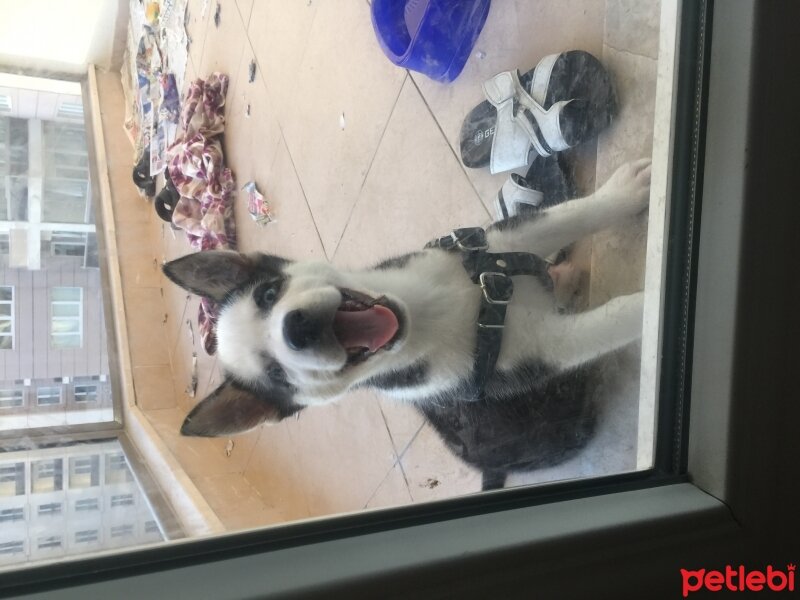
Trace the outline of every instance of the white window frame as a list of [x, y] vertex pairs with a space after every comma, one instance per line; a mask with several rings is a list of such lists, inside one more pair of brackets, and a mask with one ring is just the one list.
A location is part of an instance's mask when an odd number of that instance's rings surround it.
[[20, 554], [24, 553], [24, 540], [12, 540], [8, 541], [0, 542], [0, 556], [5, 555], [7, 556], [12, 555]]
[[50, 550], [59, 548], [63, 548], [63, 540], [62, 536], [58, 535], [52, 535], [48, 536], [42, 536], [37, 539], [37, 550]]
[[11, 291], [11, 300], [0, 300], [0, 305], [6, 305], [10, 306], [10, 316], [0, 316], [0, 321], [10, 321], [11, 324], [10, 331], [6, 333], [0, 333], [0, 337], [4, 338], [11, 337], [11, 344], [10, 348], [3, 348], [3, 350], [13, 350], [15, 347], [15, 286], [3, 285], [0, 289], [7, 289]]
[[91, 543], [98, 543], [100, 540], [100, 533], [99, 529], [90, 529], [78, 531], [75, 532], [74, 539], [76, 544]]
[[100, 387], [99, 383], [73, 383], [73, 398], [75, 403], [82, 404], [94, 404], [98, 402], [100, 398]]
[[132, 493], [128, 493], [124, 494], [119, 494], [111, 496], [110, 503], [110, 508], [118, 508], [127, 507], [135, 505], [135, 495]]
[[[63, 396], [63, 389], [57, 385], [45, 386], [37, 387], [36, 394], [36, 402], [37, 406], [55, 406], [63, 404], [64, 397]], [[58, 402], [49, 402], [53, 398], [58, 398]]]
[[[65, 256], [82, 257], [85, 255], [88, 242], [88, 232], [81, 232], [56, 230], [51, 233], [50, 244], [50, 255], [54, 257], [57, 256]], [[79, 248], [79, 254], [67, 254], [69, 253], [60, 254], [56, 251], [60, 248]]]
[[95, 511], [100, 509], [100, 502], [98, 498], [84, 498], [82, 499], [76, 500], [74, 507], [74, 512], [78, 513], [85, 512], [90, 512]]
[[25, 512], [24, 507], [13, 507], [9, 508], [5, 508], [0, 510], [0, 523], [11, 523], [25, 520]]
[[[37, 505], [37, 517], [45, 517], [61, 515], [63, 512], [63, 502], [46, 502]], [[45, 511], [42, 509], [46, 507]]]
[[[58, 492], [63, 490], [65, 477], [64, 468], [64, 462], [63, 458], [57, 457], [52, 458], [45, 458], [32, 461], [30, 465], [30, 479], [31, 493], [45, 493]], [[52, 479], [53, 489], [42, 490], [38, 489], [38, 482], [48, 482]]]
[[110, 537], [112, 538], [129, 537], [134, 535], [134, 526], [131, 524], [123, 524], [121, 525], [112, 526], [110, 530]]
[[[84, 326], [83, 322], [84, 302], [84, 291], [82, 287], [72, 286], [56, 286], [51, 289], [50, 309], [50, 332], [51, 348], [61, 350], [69, 350], [83, 347], [83, 334]], [[78, 300], [52, 300], [56, 290], [79, 290], [79, 296]], [[56, 332], [54, 329], [54, 323], [58, 321], [69, 322], [78, 322], [78, 332]], [[53, 314], [56, 306], [77, 306], [78, 310], [78, 316], [56, 316]], [[77, 346], [72, 345], [66, 346], [59, 346], [54, 343], [56, 338], [64, 338], [77, 335], [80, 338]]]
[[24, 462], [16, 461], [0, 465], [0, 484], [14, 482], [15, 486], [15, 493], [17, 488], [19, 488], [20, 479], [21, 477], [22, 489], [22, 493], [17, 493], [5, 496], [0, 495], [0, 497], [14, 497], [26, 494], [25, 493], [26, 481], [27, 476]]
[[25, 390], [18, 388], [8, 388], [4, 389], [0, 389], [0, 410], [10, 410], [23, 408], [25, 404]]

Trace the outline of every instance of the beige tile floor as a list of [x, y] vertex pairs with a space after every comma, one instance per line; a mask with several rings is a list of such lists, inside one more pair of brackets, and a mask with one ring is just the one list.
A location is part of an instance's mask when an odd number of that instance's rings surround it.
[[[252, 179], [272, 203], [278, 220], [262, 228], [248, 217], [244, 197], [237, 198], [236, 215], [240, 250], [274, 252], [294, 258], [328, 259], [339, 265], [365, 265], [391, 254], [417, 248], [454, 227], [489, 223], [491, 202], [507, 174], [491, 176], [487, 170], [464, 169], [458, 157], [458, 133], [464, 114], [481, 99], [481, 81], [499, 71], [517, 67], [528, 69], [544, 55], [569, 49], [585, 49], [604, 59], [615, 77], [621, 102], [620, 117], [599, 140], [576, 151], [584, 191], [589, 191], [621, 162], [650, 154], [658, 38], [659, 0], [495, 0], [475, 51], [457, 82], [445, 86], [391, 65], [380, 52], [370, 24], [369, 3], [355, 0], [221, 0], [220, 26], [210, 18], [215, 2], [202, 14], [202, 0], [190, 0], [188, 30], [191, 42], [186, 82], [216, 70], [230, 75], [224, 152], [240, 186]], [[176, 433], [183, 415], [221, 380], [215, 359], [204, 354], [190, 323], [196, 328], [197, 299], [161, 280], [167, 311], [167, 349], [171, 358], [178, 404], [169, 408], [148, 407], [168, 445], [189, 465], [193, 456], [226, 456], [234, 460], [208, 459], [188, 473], [216, 509], [220, 489], [232, 490], [247, 519], [236, 508], [228, 526], [242, 527], [439, 498], [479, 491], [480, 475], [454, 458], [415, 410], [362, 391], [338, 405], [305, 410], [300, 417], [229, 440], [181, 440]], [[608, 359], [610, 376], [597, 384], [604, 408], [597, 437], [581, 455], [559, 467], [511, 476], [510, 485], [607, 473], [634, 468], [638, 360], [634, 349]], [[630, 262], [629, 256], [643, 256], [643, 224], [593, 240], [591, 303], [640, 285], [643, 260]], [[159, 259], [171, 259], [191, 251], [180, 233], [158, 224]], [[193, 352], [198, 358], [199, 383], [195, 398], [183, 391], [190, 379]], [[251, 60], [258, 65], [254, 82], [248, 82], [247, 74]], [[133, 347], [139, 353], [155, 350]]]

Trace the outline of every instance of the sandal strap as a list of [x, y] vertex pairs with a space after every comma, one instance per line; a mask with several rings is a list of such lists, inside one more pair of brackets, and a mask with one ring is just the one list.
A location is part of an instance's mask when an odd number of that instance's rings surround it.
[[527, 164], [531, 145], [540, 156], [550, 156], [553, 151], [565, 150], [569, 147], [561, 132], [559, 116], [561, 109], [572, 100], [554, 103], [547, 111], [533, 98], [521, 84], [518, 71], [506, 71], [496, 75], [484, 83], [483, 88], [488, 101], [494, 106], [497, 112], [496, 128], [491, 150], [490, 171], [495, 173], [513, 169]]
[[544, 197], [542, 192], [532, 188], [525, 178], [518, 174], [512, 173], [498, 192], [496, 207], [496, 212], [499, 219], [504, 219], [518, 214], [520, 205], [539, 206], [543, 202]]
[[530, 96], [540, 105], [544, 105], [553, 69], [558, 59], [561, 54], [553, 54], [543, 57], [535, 68], [532, 80], [530, 86]]

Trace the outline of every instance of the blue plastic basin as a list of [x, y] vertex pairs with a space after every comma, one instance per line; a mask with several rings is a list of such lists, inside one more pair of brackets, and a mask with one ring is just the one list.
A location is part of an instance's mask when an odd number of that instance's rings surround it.
[[489, 10], [490, 0], [373, 0], [371, 5], [372, 21], [381, 49], [392, 62], [399, 66], [420, 72], [437, 81], [448, 82], [453, 81], [463, 69], [484, 24]]

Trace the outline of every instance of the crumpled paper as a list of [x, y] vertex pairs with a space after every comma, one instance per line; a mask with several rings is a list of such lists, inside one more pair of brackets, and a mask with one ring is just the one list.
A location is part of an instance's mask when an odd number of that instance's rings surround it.
[[242, 191], [246, 191], [248, 195], [248, 211], [251, 217], [260, 225], [264, 226], [268, 223], [274, 221], [275, 217], [270, 204], [257, 189], [255, 182], [251, 181], [242, 186]]

